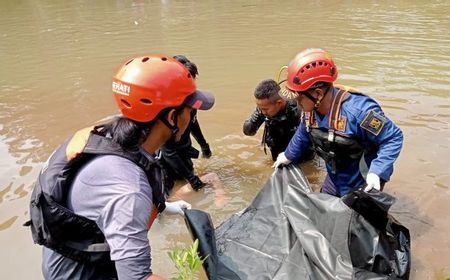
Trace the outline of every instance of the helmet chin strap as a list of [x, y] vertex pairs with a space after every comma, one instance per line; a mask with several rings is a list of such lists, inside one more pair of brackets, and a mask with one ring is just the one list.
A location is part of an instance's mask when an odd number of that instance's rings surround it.
[[178, 116], [178, 115], [175, 111], [174, 115], [175, 113], [174, 125], [170, 124], [167, 119], [166, 120], [167, 115], [163, 116], [160, 117], [160, 119], [171, 131], [171, 139], [175, 139], [175, 135], [178, 133], [179, 129], [179, 127], [177, 126]]
[[323, 99], [328, 93], [331, 87], [332, 86], [328, 86], [326, 90], [325, 91], [323, 98], [320, 100], [311, 95], [308, 91], [301, 92], [298, 94], [301, 94], [305, 96], [309, 99], [314, 103], [314, 110], [317, 111]]

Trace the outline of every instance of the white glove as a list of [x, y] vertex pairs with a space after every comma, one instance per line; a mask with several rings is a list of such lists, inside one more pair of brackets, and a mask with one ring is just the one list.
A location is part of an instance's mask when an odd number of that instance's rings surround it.
[[365, 187], [364, 191], [367, 192], [368, 192], [373, 189], [380, 191], [380, 180], [379, 176], [374, 173], [368, 173], [366, 179], [367, 186]]
[[277, 168], [281, 165], [287, 165], [291, 163], [291, 160], [287, 159], [284, 152], [283, 152], [278, 155], [276, 160], [274, 164], [272, 166], [273, 168]]
[[179, 201], [170, 202], [166, 202], [166, 207], [164, 211], [162, 212], [169, 215], [173, 215], [178, 214], [182, 216], [184, 216], [184, 209], [191, 209], [191, 204], [190, 204], [183, 200], [177, 200]]

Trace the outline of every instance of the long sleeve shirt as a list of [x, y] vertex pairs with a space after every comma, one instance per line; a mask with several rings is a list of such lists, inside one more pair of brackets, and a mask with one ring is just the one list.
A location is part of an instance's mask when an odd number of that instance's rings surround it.
[[[377, 152], [370, 155], [365, 155], [365, 162], [369, 168], [368, 172], [377, 174], [383, 181], [388, 181], [393, 172], [393, 166], [401, 151], [403, 140], [403, 135], [401, 130], [388, 118], [384, 114], [380, 106], [374, 100], [367, 96], [358, 94], [351, 94], [342, 104], [340, 116], [345, 120], [345, 127], [340, 133], [357, 140], [364, 148], [374, 144], [377, 148]], [[346, 193], [365, 184], [365, 180], [360, 171], [359, 161], [355, 160], [349, 167], [344, 170], [339, 170], [335, 173], [331, 172], [332, 168], [328, 162], [326, 165], [328, 174], [339, 192], [342, 194]], [[310, 136], [306, 128], [306, 123], [302, 122], [286, 149], [285, 154], [288, 159], [294, 161], [298, 159], [306, 150], [311, 144]], [[316, 126], [326, 131], [329, 129], [328, 124], [329, 113], [322, 118], [315, 112]], [[337, 90], [335, 87], [333, 94], [336, 94]]]
[[300, 122], [300, 110], [299, 110], [296, 102], [287, 102], [285, 107], [274, 117], [266, 117], [258, 107], [255, 110], [252, 114], [249, 119], [245, 120], [243, 127], [243, 133], [248, 136], [254, 136], [263, 123], [265, 124], [265, 131], [263, 137], [262, 144], [267, 144], [271, 151], [273, 159], [275, 160], [278, 154], [284, 151], [291, 138], [294, 134]]
[[[111, 251], [110, 254], [116, 268], [119, 279], [145, 279], [152, 274], [150, 247], [148, 236], [148, 225], [152, 210], [152, 189], [145, 173], [139, 166], [124, 158], [113, 155], [97, 156], [82, 168], [76, 177], [68, 195], [67, 208], [78, 214], [94, 221], [103, 233]], [[104, 272], [101, 266], [89, 263], [82, 263], [66, 258], [52, 250], [44, 247], [43, 256], [43, 270], [45, 279], [111, 279]]]
[[197, 110], [192, 110], [190, 123], [181, 137], [178, 143], [169, 142], [163, 145], [161, 148], [162, 157], [165, 162], [164, 166], [167, 170], [169, 174], [175, 174], [179, 177], [191, 181], [193, 180], [195, 176], [191, 159], [193, 156], [195, 159], [194, 153], [198, 151], [192, 146], [191, 135], [193, 136], [201, 147], [207, 144], [199, 125], [197, 118]]

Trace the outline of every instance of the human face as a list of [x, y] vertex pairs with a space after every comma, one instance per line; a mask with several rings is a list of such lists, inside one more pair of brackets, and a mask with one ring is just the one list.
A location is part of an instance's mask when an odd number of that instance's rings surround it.
[[307, 112], [311, 112], [314, 110], [315, 106], [315, 105], [312, 100], [308, 98], [304, 95], [300, 93], [298, 93], [297, 102], [298, 106], [301, 107], [302, 111]]
[[179, 130], [176, 134], [175, 137], [175, 141], [178, 142], [181, 138], [181, 137], [184, 133], [190, 122], [192, 108], [188, 107], [184, 107], [177, 115], [178, 121], [177, 119], [177, 123]]
[[312, 112], [313, 110], [323, 115], [327, 114], [330, 108], [331, 102], [331, 93], [327, 94], [332, 87], [331, 86], [327, 88], [319, 88], [311, 89], [306, 93], [310, 95], [310, 99], [306, 94], [298, 93], [297, 102], [302, 109], [306, 112]]
[[269, 99], [256, 99], [256, 104], [259, 109], [260, 109], [264, 116], [269, 117], [273, 117], [278, 114], [278, 113], [282, 108], [284, 103], [282, 99], [278, 99], [274, 101], [272, 101]]

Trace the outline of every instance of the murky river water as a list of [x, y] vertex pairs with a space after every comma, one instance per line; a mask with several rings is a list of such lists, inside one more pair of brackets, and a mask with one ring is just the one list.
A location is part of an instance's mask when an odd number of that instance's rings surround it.
[[[412, 279], [442, 279], [450, 276], [450, 225], [448, 221], [450, 198], [449, 140], [450, 136], [450, 1], [168, 1], [61, 1], [1, 0], [0, 5], [0, 161], [0, 272], [2, 279], [41, 279], [40, 264], [40, 248], [33, 245], [28, 230], [20, 226], [28, 217], [28, 200], [38, 171], [52, 150], [72, 132], [118, 112], [110, 94], [110, 81], [113, 70], [129, 57], [148, 53], [185, 54], [199, 66], [198, 86], [215, 92], [218, 101], [212, 111], [200, 112], [199, 121], [212, 148], [213, 156], [210, 160], [198, 160], [195, 165], [200, 173], [216, 172], [222, 180], [228, 203], [223, 207], [216, 207], [213, 190], [193, 194], [188, 200], [196, 207], [210, 212], [216, 225], [248, 204], [272, 172], [270, 159], [258, 147], [260, 137], [244, 137], [241, 131], [242, 123], [254, 109], [253, 89], [260, 80], [275, 77], [280, 66], [285, 65], [294, 54], [306, 46], [323, 47], [332, 53], [340, 71], [339, 83], [354, 86], [378, 100], [387, 113], [404, 131], [405, 143], [393, 177], [385, 190], [399, 198], [391, 212], [411, 230], [413, 260]], [[168, 276], [174, 271], [165, 252], [170, 249], [187, 244], [190, 239], [182, 219], [162, 220], [153, 227], [150, 233], [153, 251], [153, 265], [155, 272]], [[303, 168], [313, 185], [319, 185], [323, 175], [312, 162]]]

